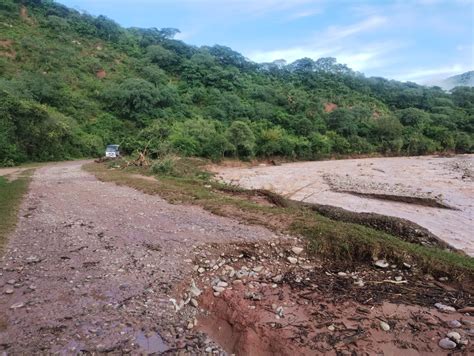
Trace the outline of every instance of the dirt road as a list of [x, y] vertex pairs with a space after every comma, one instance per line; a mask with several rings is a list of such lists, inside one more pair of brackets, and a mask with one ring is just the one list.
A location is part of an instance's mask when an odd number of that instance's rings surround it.
[[[220, 178], [227, 182], [240, 185], [246, 188], [265, 188], [284, 195], [292, 199], [336, 206], [356, 212], [373, 212], [407, 219], [419, 224], [450, 244], [474, 256], [474, 174], [474, 155], [461, 155], [453, 157], [437, 157], [433, 156], [417, 157], [376, 158], [291, 163], [278, 166], [261, 166], [249, 168], [218, 167], [214, 168]], [[414, 198], [418, 199], [413, 203], [390, 200], [386, 198], [408, 200]], [[422, 204], [431, 204], [444, 205], [453, 209], [434, 206], [426, 206]], [[384, 199], [374, 199], [377, 195]]]
[[230, 219], [215, 216], [197, 207], [171, 205], [156, 196], [149, 196], [129, 188], [100, 182], [91, 175], [81, 170], [81, 161], [44, 166], [36, 171], [28, 195], [22, 205], [19, 225], [11, 237], [1, 262], [0, 285], [0, 349], [12, 354], [32, 354], [56, 352], [70, 354], [80, 350], [89, 352], [128, 351], [147, 353], [188, 349], [192, 353], [197, 353], [203, 342], [203, 335], [188, 332], [183, 315], [178, 318], [170, 299], [183, 283], [188, 283], [193, 267], [194, 247], [213, 242], [238, 242], [273, 239], [276, 235], [263, 228], [246, 226]]

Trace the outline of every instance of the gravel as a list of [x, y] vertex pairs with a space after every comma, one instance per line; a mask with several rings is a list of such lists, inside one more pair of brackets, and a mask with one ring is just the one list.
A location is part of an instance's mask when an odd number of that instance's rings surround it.
[[[245, 225], [231, 219], [215, 216], [198, 207], [169, 204], [159, 197], [144, 194], [131, 188], [100, 182], [93, 176], [81, 170], [82, 161], [46, 165], [36, 170], [29, 192], [22, 205], [17, 229], [10, 237], [4, 256], [0, 263], [1, 282], [16, 286], [13, 294], [0, 293], [0, 307], [9, 322], [0, 335], [0, 352], [8, 349], [8, 354], [48, 354], [52, 353], [69, 354], [79, 349], [92, 353], [102, 350], [132, 350], [136, 353], [148, 353], [153, 351], [140, 333], [152, 333], [163, 342], [159, 350], [182, 349], [191, 354], [199, 354], [204, 351], [201, 334], [194, 332], [195, 324], [187, 331], [197, 311], [197, 299], [201, 292], [191, 281], [195, 248], [205, 243], [220, 243], [268, 240], [275, 237], [273, 233], [261, 227]], [[171, 301], [183, 283], [189, 288], [188, 307], [182, 301], [176, 302], [180, 312]], [[4, 292], [9, 293], [12, 288], [6, 288]]]

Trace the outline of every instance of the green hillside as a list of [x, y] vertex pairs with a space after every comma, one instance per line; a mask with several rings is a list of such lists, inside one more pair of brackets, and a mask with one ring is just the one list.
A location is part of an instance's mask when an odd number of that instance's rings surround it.
[[312, 159], [331, 154], [362, 154], [376, 152], [387, 154], [421, 154], [444, 151], [472, 152], [474, 148], [474, 88], [458, 87], [449, 94], [438, 88], [431, 88], [379, 78], [367, 78], [330, 58], [323, 58], [316, 61], [305, 58], [290, 64], [278, 62], [262, 64], [253, 63], [225, 46], [195, 47], [173, 39], [176, 29], [124, 29], [110, 19], [87, 15], [47, 0], [2, 0], [0, 6], [0, 165], [10, 165], [28, 161], [58, 160], [102, 154], [106, 143], [119, 143], [126, 153], [146, 147], [154, 158], [169, 153], [218, 159], [223, 157], [284, 156], [297, 159]]

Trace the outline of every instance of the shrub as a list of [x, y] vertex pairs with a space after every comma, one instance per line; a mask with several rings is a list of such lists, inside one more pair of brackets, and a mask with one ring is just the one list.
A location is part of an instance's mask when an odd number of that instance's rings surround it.
[[253, 156], [255, 147], [255, 137], [252, 131], [249, 126], [245, 122], [241, 121], [234, 121], [227, 130], [226, 135], [228, 140], [235, 148], [235, 153], [241, 158], [248, 158]]
[[165, 157], [152, 164], [151, 169], [154, 174], [173, 175], [174, 171], [174, 162], [173, 158], [169, 157]]

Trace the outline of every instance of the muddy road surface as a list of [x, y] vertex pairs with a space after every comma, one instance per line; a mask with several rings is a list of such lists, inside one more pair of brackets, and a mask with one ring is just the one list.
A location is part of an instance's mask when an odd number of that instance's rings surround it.
[[130, 188], [100, 182], [91, 175], [81, 170], [82, 162], [70, 162], [45, 166], [35, 172], [29, 193], [22, 204], [18, 226], [10, 238], [1, 262], [0, 327], [0, 349], [10, 354], [43, 354], [53, 352], [72, 354], [76, 352], [125, 352], [129, 351], [145, 353], [162, 352], [182, 349], [197, 353], [202, 340], [197, 336], [188, 336], [186, 316], [177, 315], [170, 299], [183, 282], [189, 283], [192, 270], [193, 249], [205, 243], [265, 240], [275, 238], [274, 234], [263, 228], [246, 226], [232, 220], [213, 215], [197, 207], [170, 205], [158, 197], [143, 194]]
[[434, 156], [356, 159], [310, 162], [302, 162], [272, 166], [264, 165], [250, 168], [228, 167], [214, 167], [217, 177], [227, 182], [249, 188], [264, 188], [282, 194], [291, 199], [340, 207], [354, 212], [371, 212], [408, 219], [424, 227], [454, 247], [474, 256], [474, 155], [460, 155], [451, 157], [438, 157]]

